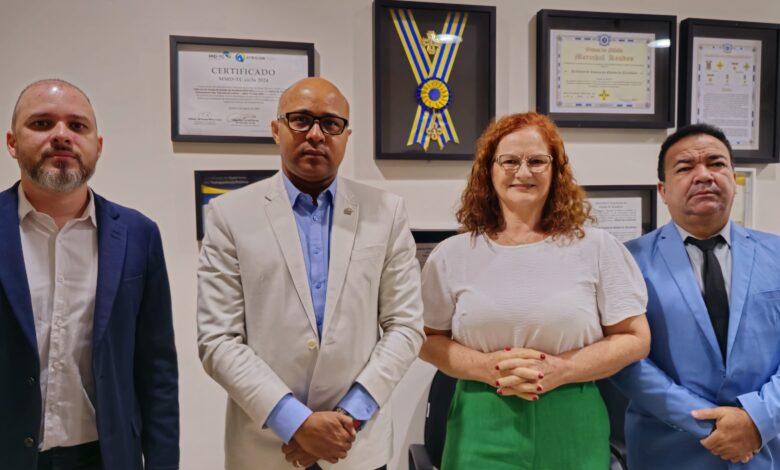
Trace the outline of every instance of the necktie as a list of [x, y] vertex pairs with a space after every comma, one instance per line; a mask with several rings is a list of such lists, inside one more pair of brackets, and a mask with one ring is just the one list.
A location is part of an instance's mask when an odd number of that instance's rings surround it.
[[722, 355], [724, 362], [726, 357], [727, 339], [729, 315], [729, 306], [724, 277], [719, 263], [714, 253], [714, 249], [725, 241], [721, 235], [704, 240], [699, 240], [689, 236], [684, 243], [694, 245], [704, 253], [704, 260], [702, 271], [704, 290], [704, 299]]

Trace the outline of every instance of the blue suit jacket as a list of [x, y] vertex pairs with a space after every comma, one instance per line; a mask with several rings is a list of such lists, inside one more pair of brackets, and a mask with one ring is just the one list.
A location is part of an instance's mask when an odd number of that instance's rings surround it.
[[[99, 257], [93, 333], [92, 369], [95, 381], [97, 426], [104, 468], [114, 470], [177, 469], [179, 460], [179, 424], [177, 364], [172, 325], [170, 294], [159, 231], [154, 223], [136, 211], [119, 206], [95, 195]], [[0, 467], [18, 470], [32, 470], [36, 468], [41, 418], [40, 369], [35, 327], [19, 232], [17, 184], [0, 194], [0, 356]]]
[[[652, 332], [650, 357], [627, 367], [612, 379], [630, 400], [625, 426], [629, 465], [632, 470], [669, 468], [686, 470], [740, 468], [780, 470], [780, 370], [780, 237], [746, 229], [732, 222], [731, 237], [732, 269], [727, 355], [725, 367], [705, 305], [682, 240], [676, 227], [672, 223], [626, 244], [640, 267], [647, 284], [649, 297], [647, 316]], [[734, 465], [711, 454], [698, 441], [711, 432], [713, 421], [696, 421], [690, 414], [691, 410], [720, 406], [741, 406], [749, 413], [761, 433], [763, 447], [748, 465]]]

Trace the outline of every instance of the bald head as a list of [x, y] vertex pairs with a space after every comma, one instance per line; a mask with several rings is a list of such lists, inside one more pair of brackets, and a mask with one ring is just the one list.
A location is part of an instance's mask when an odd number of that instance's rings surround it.
[[[19, 110], [29, 95], [37, 91], [44, 90], [54, 87], [67, 88], [74, 90], [84, 97], [91, 110], [91, 102], [88, 97], [80, 88], [69, 82], [61, 79], [53, 79], [44, 79], [36, 81], [26, 86], [19, 95], [15, 104], [12, 116], [11, 129], [16, 129], [16, 126]], [[92, 118], [96, 121], [93, 109], [92, 114], [93, 114]]]
[[310, 101], [314, 99], [327, 101], [337, 108], [340, 116], [349, 119], [349, 104], [347, 100], [338, 88], [331, 82], [325, 79], [318, 77], [307, 77], [296, 82], [286, 89], [281, 95], [279, 99], [277, 113], [280, 114], [297, 110], [289, 108], [296, 102], [300, 100], [306, 101]]

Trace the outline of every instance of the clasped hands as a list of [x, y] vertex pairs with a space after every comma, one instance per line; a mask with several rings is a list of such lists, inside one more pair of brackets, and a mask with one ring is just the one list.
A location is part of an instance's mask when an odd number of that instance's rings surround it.
[[724, 406], [712, 408], [694, 410], [691, 414], [696, 420], [711, 420], [715, 422], [712, 432], [705, 438], [700, 440], [701, 444], [714, 455], [734, 463], [748, 463], [761, 446], [761, 436], [750, 415], [744, 409], [737, 407]]
[[497, 388], [497, 394], [504, 396], [516, 396], [529, 401], [538, 400], [540, 394], [550, 391], [564, 384], [563, 375], [566, 365], [564, 360], [558, 357], [527, 348], [504, 348], [506, 349], [487, 354], [487, 363], [489, 370], [489, 384]]
[[339, 412], [331, 411], [315, 412], [308, 417], [295, 433], [289, 444], [285, 444], [281, 447], [286, 460], [295, 467], [301, 467], [305, 468], [315, 464], [318, 460], [323, 459], [331, 463], [335, 463], [340, 459], [345, 458], [356, 437], [356, 432], [353, 426], [352, 418]]

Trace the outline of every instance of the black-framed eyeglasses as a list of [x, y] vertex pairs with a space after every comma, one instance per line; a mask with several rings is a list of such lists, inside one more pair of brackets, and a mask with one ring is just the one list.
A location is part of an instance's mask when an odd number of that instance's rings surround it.
[[530, 173], [540, 173], [545, 171], [552, 162], [552, 156], [548, 154], [527, 155], [523, 157], [510, 154], [503, 154], [496, 157], [495, 161], [508, 173], [513, 174], [518, 172], [524, 161]]
[[277, 117], [277, 119], [286, 121], [289, 128], [294, 131], [299, 132], [307, 132], [317, 123], [324, 134], [332, 135], [341, 135], [348, 126], [348, 120], [337, 116], [328, 115], [322, 116], [315, 116], [306, 112], [288, 112]]

